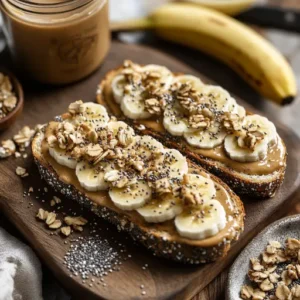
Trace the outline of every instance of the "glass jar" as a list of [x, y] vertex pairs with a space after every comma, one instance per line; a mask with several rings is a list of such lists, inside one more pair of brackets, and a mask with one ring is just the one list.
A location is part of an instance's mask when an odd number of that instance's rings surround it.
[[3, 30], [6, 37], [7, 43], [13, 59], [17, 68], [22, 70], [26, 76], [45, 83], [56, 84], [64, 84], [76, 81], [83, 78], [96, 70], [103, 60], [108, 51], [110, 43], [110, 39], [108, 13], [108, 0], [33, 0], [29, 1], [19, 0], [0, 0], [0, 6], [4, 24]]

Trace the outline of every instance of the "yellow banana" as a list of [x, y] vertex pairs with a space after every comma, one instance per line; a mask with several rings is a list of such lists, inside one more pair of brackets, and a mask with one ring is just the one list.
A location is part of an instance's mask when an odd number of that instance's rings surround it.
[[121, 30], [154, 29], [157, 34], [162, 38], [198, 49], [217, 58], [227, 64], [239, 74], [251, 85], [264, 96], [281, 105], [291, 103], [295, 97], [297, 91], [295, 78], [292, 69], [286, 60], [273, 45], [252, 29], [238, 21], [217, 11], [202, 7], [183, 3], [171, 3], [157, 9], [149, 18], [116, 24], [112, 24], [112, 30]]
[[225, 14], [234, 16], [247, 9], [254, 3], [257, 1], [255, 0], [180, 0], [183, 2], [187, 2], [207, 7], [225, 13]]

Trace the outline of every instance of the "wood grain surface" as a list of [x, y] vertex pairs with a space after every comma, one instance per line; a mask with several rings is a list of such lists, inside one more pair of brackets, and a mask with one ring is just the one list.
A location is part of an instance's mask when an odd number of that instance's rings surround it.
[[[298, 188], [300, 181], [300, 159], [298, 153], [300, 146], [299, 138], [283, 125], [277, 123], [277, 127], [280, 134], [285, 141], [289, 152], [287, 174], [284, 184], [274, 198], [262, 201], [245, 200], [247, 217], [245, 225], [245, 231], [238, 242], [234, 246], [227, 257], [221, 261], [211, 264], [196, 267], [184, 266], [153, 257], [149, 252], [138, 246], [133, 246], [131, 240], [102, 221], [98, 221], [101, 236], [114, 237], [123, 241], [127, 246], [133, 258], [125, 262], [120, 272], [116, 272], [107, 277], [107, 288], [97, 286], [89, 287], [78, 278], [71, 277], [62, 263], [62, 258], [68, 247], [60, 236], [50, 235], [48, 230], [40, 223], [35, 220], [36, 210], [41, 207], [49, 210], [49, 204], [41, 202], [41, 198], [36, 200], [36, 195], [32, 195], [23, 199], [23, 191], [32, 186], [36, 189], [45, 185], [40, 180], [33, 162], [28, 158], [24, 164], [31, 174], [27, 179], [18, 179], [14, 173], [16, 165], [23, 165], [22, 161], [13, 159], [7, 160], [0, 165], [0, 202], [1, 208], [10, 220], [22, 233], [41, 258], [45, 262], [74, 298], [80, 298], [83, 294], [90, 299], [99, 296], [109, 299], [130, 299], [146, 298], [141, 295], [140, 284], [144, 284], [147, 292], [147, 299], [162, 299], [168, 297], [174, 299], [176, 294], [178, 299], [190, 298], [205, 287], [225, 269], [254, 235], [268, 224], [286, 214], [299, 198]], [[8, 131], [0, 135], [0, 140], [9, 137], [25, 124], [30, 125], [47, 122], [60, 113], [65, 111], [69, 103], [75, 100], [94, 101], [98, 82], [107, 71], [121, 64], [124, 59], [131, 59], [139, 63], [155, 63], [165, 65], [173, 71], [191, 73], [197, 75], [197, 72], [176, 60], [155, 50], [140, 46], [126, 45], [114, 42], [110, 53], [104, 64], [98, 71], [88, 78], [76, 84], [57, 88], [25, 84], [26, 103], [22, 118]], [[205, 291], [210, 299], [218, 299], [218, 294], [220, 290], [214, 287]], [[69, 208], [79, 210], [76, 204], [65, 200], [62, 212], [68, 212]], [[222, 283], [225, 276], [218, 277], [217, 282]], [[146, 271], [141, 269], [144, 264], [150, 265]], [[44, 200], [51, 199], [52, 195], [47, 193]], [[90, 212], [85, 212], [90, 219]], [[198, 299], [206, 299], [199, 295]]]

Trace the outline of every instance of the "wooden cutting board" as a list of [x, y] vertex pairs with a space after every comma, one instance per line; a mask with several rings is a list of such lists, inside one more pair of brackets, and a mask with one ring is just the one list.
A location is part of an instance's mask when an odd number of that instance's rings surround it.
[[[99, 235], [104, 238], [120, 240], [124, 243], [132, 257], [123, 263], [120, 271], [108, 275], [106, 279], [107, 287], [95, 284], [91, 288], [78, 277], [71, 277], [69, 272], [63, 264], [63, 257], [70, 245], [69, 239], [64, 240], [60, 235], [50, 235], [50, 231], [41, 223], [36, 220], [35, 216], [38, 208], [50, 209], [49, 201], [52, 197], [52, 192], [46, 193], [36, 192], [39, 188], [43, 190], [46, 185], [40, 178], [33, 162], [30, 157], [25, 160], [12, 158], [0, 162], [0, 208], [9, 219], [22, 233], [43, 261], [51, 270], [75, 299], [85, 297], [85, 299], [101, 298], [110, 299], [177, 299], [190, 298], [205, 287], [210, 282], [227, 266], [228, 266], [250, 239], [268, 224], [284, 215], [300, 198], [300, 194], [297, 190], [300, 183], [300, 141], [294, 133], [268, 116], [277, 126], [279, 133], [286, 143], [288, 151], [288, 166], [285, 180], [282, 186], [274, 198], [262, 201], [244, 200], [247, 216], [245, 224], [245, 230], [240, 239], [231, 250], [225, 259], [214, 263], [200, 266], [185, 266], [156, 258], [144, 248], [133, 244], [131, 239], [102, 220], [98, 220]], [[202, 75], [176, 60], [155, 50], [140, 46], [126, 45], [114, 42], [104, 65], [88, 78], [78, 83], [64, 87], [49, 87], [36, 84], [24, 84], [25, 94], [25, 106], [23, 115], [13, 127], [0, 135], [0, 140], [10, 137], [22, 126], [48, 122], [54, 116], [66, 111], [68, 104], [75, 100], [94, 101], [97, 84], [106, 72], [122, 64], [124, 59], [131, 59], [142, 64], [152, 63], [165, 65], [175, 72], [183, 72], [198, 75], [206, 80]], [[63, 199], [60, 214], [75, 210], [89, 219], [93, 218], [92, 214], [83, 210], [75, 203]], [[25, 166], [31, 175], [27, 178], [21, 179], [15, 175], [16, 165]], [[23, 192], [28, 190], [31, 185], [35, 192], [29, 196], [23, 197]], [[145, 286], [146, 295], [141, 296], [140, 284]], [[144, 270], [145, 263], [150, 266]]]

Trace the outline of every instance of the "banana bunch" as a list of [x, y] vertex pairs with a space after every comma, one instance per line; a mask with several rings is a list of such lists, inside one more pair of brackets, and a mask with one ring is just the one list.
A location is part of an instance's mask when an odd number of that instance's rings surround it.
[[247, 26], [236, 20], [217, 11], [204, 7], [192, 5], [188, 3], [170, 3], [159, 8], [150, 16], [145, 19], [128, 21], [124, 22], [111, 24], [111, 30], [124, 30], [153, 29], [161, 38], [198, 49], [221, 60], [234, 70], [262, 95], [276, 103], [282, 105], [291, 103], [296, 96], [297, 90], [295, 77], [290, 66], [284, 57], [280, 54], [278, 50], [259, 34]]

